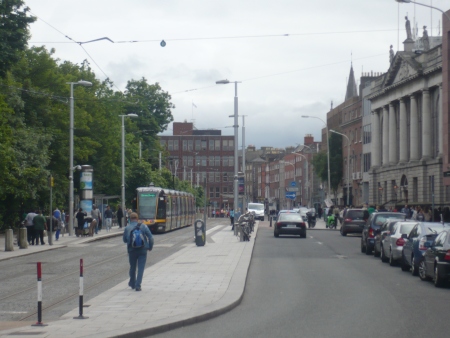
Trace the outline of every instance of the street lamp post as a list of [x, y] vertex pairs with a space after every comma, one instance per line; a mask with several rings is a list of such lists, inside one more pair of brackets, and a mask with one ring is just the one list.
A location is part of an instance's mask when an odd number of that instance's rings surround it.
[[228, 84], [234, 82], [235, 86], [234, 109], [234, 159], [234, 195], [234, 212], [236, 213], [238, 210], [238, 126], [239, 128], [238, 121], [238, 103], [237, 84], [241, 82], [238, 81], [221, 80], [216, 82], [216, 84]]
[[347, 207], [349, 207], [349, 189], [350, 185], [349, 176], [349, 171], [350, 153], [350, 141], [348, 137], [344, 134], [331, 129], [329, 131], [340, 135], [345, 137], [347, 140], [348, 147], [347, 166]]
[[329, 155], [330, 151], [329, 138], [329, 132], [327, 124], [324, 120], [320, 118], [315, 116], [303, 115], [302, 114], [302, 118], [314, 118], [318, 119], [323, 122], [326, 128], [327, 132], [327, 153], [328, 171], [328, 191], [329, 197], [331, 196], [331, 192], [330, 167], [330, 159]]
[[410, 0], [395, 0], [396, 2], [403, 3], [411, 3], [426, 7], [434, 9], [439, 11], [445, 15], [450, 22], [450, 18], [447, 13], [446, 13], [442, 10], [436, 7], [434, 7], [430, 5], [428, 5], [421, 3]]
[[73, 86], [76, 85], [88, 86], [92, 86], [91, 82], [81, 80], [77, 82], [67, 82], [70, 86], [70, 138], [69, 145], [70, 143], [69, 178], [69, 235], [72, 236], [73, 234], [73, 227], [74, 205], [74, 194], [73, 175], [74, 167], [73, 163], [74, 151], [74, 107]]
[[126, 226], [125, 219], [126, 221], [125, 196], [125, 131], [124, 118], [127, 117], [136, 117], [139, 115], [132, 113], [125, 115], [119, 115], [122, 119], [122, 186], [121, 188], [122, 192], [121, 196], [122, 202], [122, 209], [123, 215], [122, 222], [122, 226]]

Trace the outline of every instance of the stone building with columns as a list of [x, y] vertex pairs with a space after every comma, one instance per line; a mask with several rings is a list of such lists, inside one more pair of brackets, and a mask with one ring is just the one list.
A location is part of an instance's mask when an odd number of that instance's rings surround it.
[[435, 36], [432, 47], [427, 50], [416, 49], [419, 44], [411, 39], [404, 40], [404, 50], [396, 53], [387, 72], [372, 82], [370, 93], [366, 98], [370, 101], [372, 113], [371, 120], [371, 167], [369, 171], [369, 183], [370, 187], [369, 204], [376, 204], [390, 206], [406, 204], [413, 205], [430, 205], [434, 202], [437, 206], [444, 204], [444, 191], [442, 183], [443, 173], [442, 161], [443, 150], [442, 69], [443, 46]]

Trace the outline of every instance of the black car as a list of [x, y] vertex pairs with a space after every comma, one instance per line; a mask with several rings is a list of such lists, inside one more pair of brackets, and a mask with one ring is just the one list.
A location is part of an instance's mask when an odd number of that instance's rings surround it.
[[293, 212], [287, 212], [283, 213], [279, 213], [277, 221], [274, 226], [274, 236], [279, 238], [279, 235], [300, 235], [301, 238], [306, 238], [306, 224], [302, 217], [299, 213]]
[[361, 233], [368, 218], [369, 218], [369, 214], [367, 210], [361, 209], [347, 209], [343, 215], [343, 221], [340, 228], [340, 234], [345, 237], [349, 233]]
[[422, 281], [433, 279], [435, 287], [442, 287], [446, 282], [450, 281], [450, 230], [444, 230], [438, 235], [432, 243], [425, 242], [424, 246], [428, 248], [425, 252], [419, 264], [419, 276]]
[[375, 233], [388, 218], [396, 218], [400, 220], [405, 220], [405, 214], [396, 212], [373, 212], [370, 216], [366, 223], [362, 232], [361, 243], [361, 252], [366, 253], [366, 255], [372, 254], [375, 242]]

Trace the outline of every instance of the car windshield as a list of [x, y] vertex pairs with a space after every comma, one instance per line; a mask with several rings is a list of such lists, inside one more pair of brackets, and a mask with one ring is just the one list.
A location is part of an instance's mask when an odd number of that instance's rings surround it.
[[293, 213], [281, 213], [279, 216], [279, 221], [303, 221], [303, 220], [299, 214]]
[[402, 224], [400, 228], [400, 233], [403, 234], [408, 234], [410, 233], [412, 229], [417, 223], [405, 223], [407, 224]]
[[264, 205], [260, 204], [255, 204], [249, 203], [248, 205], [248, 209], [257, 210], [262, 210], [264, 209]]
[[349, 210], [346, 215], [347, 218], [354, 219], [363, 219], [364, 213], [364, 211], [362, 210]]

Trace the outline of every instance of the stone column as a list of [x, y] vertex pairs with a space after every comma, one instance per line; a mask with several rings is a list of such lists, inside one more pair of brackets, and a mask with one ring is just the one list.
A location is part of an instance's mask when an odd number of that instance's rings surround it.
[[382, 144], [382, 165], [384, 166], [389, 164], [389, 118], [388, 109], [386, 105], [384, 108], [383, 106], [383, 122], [382, 127], [383, 131]]
[[377, 167], [381, 166], [381, 155], [380, 157], [381, 152], [380, 131], [380, 119], [379, 112], [377, 111], [373, 111], [372, 114], [371, 118], [372, 126], [372, 134], [371, 132], [372, 140], [372, 167]]
[[430, 99], [429, 90], [425, 89], [422, 93], [423, 97], [422, 98], [422, 160], [430, 159], [432, 154], [431, 145], [431, 137], [432, 133], [431, 122], [431, 118]]
[[419, 161], [419, 127], [418, 120], [417, 103], [415, 95], [411, 95], [410, 98], [410, 161]]
[[406, 163], [408, 160], [407, 137], [407, 119], [406, 106], [403, 97], [400, 101], [399, 124], [400, 129], [399, 132], [399, 145], [400, 147], [399, 152], [400, 150], [399, 158], [400, 158], [399, 162], [402, 163]]
[[390, 165], [396, 165], [398, 161], [397, 151], [396, 124], [396, 119], [394, 105], [392, 102], [389, 105], [389, 161]]
[[443, 112], [442, 114], [443, 106], [443, 101], [442, 82], [439, 86], [439, 92], [438, 113], [438, 122], [437, 120], [438, 126], [438, 156], [440, 159], [443, 155], [443, 123], [444, 125], [443, 118]]

